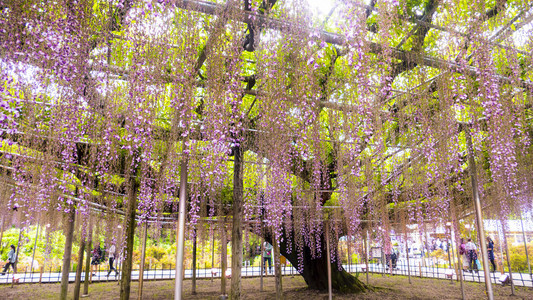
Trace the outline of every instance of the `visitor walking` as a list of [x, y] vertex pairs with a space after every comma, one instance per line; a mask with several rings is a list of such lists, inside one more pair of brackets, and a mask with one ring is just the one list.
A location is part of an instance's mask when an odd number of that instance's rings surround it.
[[[273, 246], [269, 243], [265, 241], [264, 244], [263, 261], [263, 271], [265, 274], [266, 275], [269, 273], [272, 274], [272, 252]], [[266, 269], [266, 265], [268, 262], [268, 273], [267, 273]]]
[[459, 255], [461, 255], [462, 262], [463, 266], [463, 270], [465, 271], [469, 269], [470, 264], [467, 251], [466, 250], [466, 243], [464, 238], [461, 238], [460, 241], [459, 251]]
[[94, 247], [92, 251], [92, 255], [91, 266], [92, 276], [96, 276], [95, 272], [96, 272], [101, 261], [102, 257], [102, 251], [100, 247], [100, 245], [98, 245]]
[[398, 257], [397, 250], [392, 247], [390, 253], [385, 254], [386, 262], [386, 269], [389, 270], [389, 268], [396, 269], [397, 265], [397, 261]]
[[107, 278], [114, 269], [116, 277], [118, 275], [118, 271], [116, 269], [113, 265], [115, 257], [116, 248], [115, 245], [111, 245], [111, 246], [108, 251], [109, 255], [109, 270], [107, 276]]
[[494, 251], [494, 244], [493, 240], [489, 237], [487, 237], [487, 244], [488, 242], [487, 248], [488, 254], [488, 258], [491, 263], [493, 268], [493, 272], [497, 271], [496, 270], [495, 260]]
[[470, 237], [468, 240], [468, 242], [465, 246], [469, 260], [469, 269], [470, 271], [475, 270], [476, 272], [478, 271], [477, 262], [476, 264], [477, 256], [477, 247], [472, 241]]
[[9, 267], [11, 266], [13, 270], [14, 273], [15, 271], [15, 264], [17, 259], [16, 254], [16, 247], [13, 245], [10, 246], [11, 249], [9, 253], [8, 254], [8, 260], [1, 274], [1, 275], [5, 275], [6, 271], [8, 271]]

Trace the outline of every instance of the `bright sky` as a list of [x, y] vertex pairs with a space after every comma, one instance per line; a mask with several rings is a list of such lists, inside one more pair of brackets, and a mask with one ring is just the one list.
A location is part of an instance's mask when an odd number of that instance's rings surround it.
[[335, 0], [307, 0], [308, 3], [310, 7], [313, 12], [317, 12], [321, 15], [327, 15], [333, 6], [334, 6]]

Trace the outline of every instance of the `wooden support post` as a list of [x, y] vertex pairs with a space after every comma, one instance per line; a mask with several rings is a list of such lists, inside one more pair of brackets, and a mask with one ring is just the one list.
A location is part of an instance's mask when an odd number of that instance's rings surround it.
[[89, 223], [88, 238], [86, 248], [85, 269], [84, 288], [83, 292], [82, 297], [88, 297], [89, 295], [89, 283], [91, 274], [90, 265], [91, 256], [92, 242], [92, 238], [93, 226], [92, 221], [90, 215], [89, 218]]
[[[511, 295], [515, 296], [515, 289], [512, 274], [512, 268], [510, 262], [510, 252], [508, 246], [508, 244], [506, 234], [505, 225], [502, 220], [501, 223], [503, 235], [504, 245], [506, 253], [506, 259], [508, 267], [509, 273], [509, 277], [511, 289]], [[484, 243], [484, 241], [481, 242]]]
[[132, 265], [133, 265], [132, 256], [133, 252], [136, 223], [137, 195], [139, 184], [136, 179], [137, 172], [140, 163], [138, 154], [134, 154], [131, 160], [133, 160], [127, 164], [133, 164], [126, 177], [127, 197], [127, 204], [124, 222], [125, 250], [123, 257], [124, 258], [121, 272], [120, 291], [120, 300], [128, 300], [130, 296]]
[[351, 270], [351, 257], [350, 237], [348, 234], [347, 239], [347, 257], [348, 255], [347, 260], [348, 265], [347, 270], [350, 274]]
[[[406, 253], [407, 263], [407, 267], [409, 284], [412, 284], [411, 276], [410, 271], [410, 269], [409, 253], [408, 242], [407, 227], [406, 225], [404, 229], [405, 243]], [[390, 264], [392, 265], [392, 263]], [[392, 268], [392, 266], [390, 267]]]
[[140, 300], [142, 299], [143, 285], [144, 273], [144, 269], [146, 257], [146, 253], [147, 235], [147, 226], [148, 222], [145, 220], [143, 231], [143, 237], [142, 244], [141, 257], [139, 275], [139, 282], [138, 299]]
[[260, 269], [260, 291], [263, 291], [263, 274], [265, 270], [266, 266], [264, 264], [264, 245], [265, 241], [262, 237], [261, 240], [261, 250]]
[[75, 219], [76, 214], [74, 206], [70, 204], [70, 210], [68, 216], [66, 220], [65, 229], [65, 242], [63, 259], [62, 270], [61, 285], [60, 300], [66, 300], [68, 291], [69, 277], [71, 258], [73, 239]]
[[520, 217], [521, 227], [522, 231], [524, 247], [525, 251], [526, 259], [528, 265], [528, 269], [530, 276], [533, 280], [533, 275], [529, 258], [527, 245], [527, 241], [524, 228], [523, 221], [522, 213], [521, 212]]
[[242, 223], [242, 212], [243, 190], [243, 151], [240, 146], [236, 146], [233, 148], [234, 156], [233, 197], [233, 205], [232, 203], [233, 210], [232, 214], [233, 218], [232, 234], [231, 239], [232, 260], [231, 265], [231, 300], [239, 300], [241, 296], [241, 278], [243, 255]]
[[458, 276], [460, 279], [460, 283], [462, 298], [464, 300], [466, 299], [466, 294], [465, 296], [463, 273], [461, 256], [459, 253], [459, 247], [456, 248], [458, 260]]
[[274, 237], [273, 240], [273, 249], [275, 261], [274, 263], [275, 271], [276, 294], [276, 300], [281, 300], [285, 297], [283, 295], [281, 265], [281, 257], [279, 245], [276, 239]]
[[[447, 249], [448, 255], [449, 264], [449, 268], [453, 270], [453, 266], [451, 256], [452, 250], [451, 239], [451, 235], [450, 235], [447, 240], [448, 240], [448, 245]], [[450, 283], [454, 284], [453, 283], [453, 271], [452, 274], [450, 277]], [[450, 225], [451, 227], [451, 223], [449, 223]], [[450, 230], [451, 232], [451, 229]], [[489, 279], [490, 281], [490, 278]]]
[[40, 269], [40, 273], [39, 282], [41, 285], [42, 281], [42, 277], [44, 269], [44, 266], [41, 266]]
[[332, 288], [331, 267], [330, 247], [329, 234], [329, 222], [326, 221], [325, 232], [326, 246], [327, 266], [328, 289], [328, 300], [332, 300]]
[[177, 247], [176, 256], [175, 289], [174, 300], [181, 300], [182, 298], [183, 283], [184, 277], [184, 256], [185, 234], [185, 226], [187, 194], [188, 163], [187, 148], [187, 142], [184, 140], [183, 147], [182, 158], [180, 168], [180, 177], [179, 200], [179, 212], [177, 230], [177, 239], [176, 243]]
[[80, 241], [80, 245], [78, 257], [78, 258], [75, 281], [74, 294], [74, 299], [77, 300], [80, 298], [81, 275], [83, 267], [83, 263], [85, 243], [85, 238], [81, 236]]
[[[456, 247], [457, 258], [458, 258], [457, 262], [458, 276], [460, 280], [460, 285], [461, 289], [462, 299], [465, 300], [466, 298], [464, 286], [463, 270], [463, 266], [461, 256], [459, 253], [459, 248], [461, 246]], [[458, 228], [459, 228], [459, 224], [455, 214], [455, 208], [452, 204], [451, 210], [452, 216], [452, 222], [453, 232], [456, 238], [455, 240], [458, 242], [460, 240], [458, 232], [454, 231]]]
[[481, 255], [483, 262], [483, 266], [485, 279], [485, 285], [487, 293], [487, 297], [489, 300], [493, 300], [494, 298], [491, 281], [490, 280], [490, 274], [488, 256], [487, 247], [485, 243], [485, 238], [482, 214], [482, 210], [478, 191], [477, 174], [471, 135], [469, 126], [463, 126], [465, 134], [467, 145], [468, 166], [471, 179], [472, 190], [472, 194], [474, 205], [474, 209], [476, 218], [476, 222], [478, 226], [477, 230], [481, 251]]
[[3, 215], [1, 219], [0, 232], [0, 252], [2, 249], [2, 242], [4, 229], [5, 223], [5, 216]]
[[[430, 246], [428, 242], [428, 236], [426, 223], [424, 221], [423, 226], [425, 242], [425, 247], [427, 255], [427, 258], [429, 262], [430, 254], [430, 250], [429, 248]], [[422, 259], [422, 263], [426, 268], [426, 260], [425, 255], [424, 258]]]
[[36, 249], [39, 233], [39, 229], [40, 227], [38, 222], [36, 226], [37, 228], [35, 238], [34, 245], [32, 253], [32, 258], [30, 268], [30, 277], [32, 280], [33, 276], [33, 268], [35, 256]]
[[220, 219], [223, 220], [220, 228], [221, 232], [221, 292], [223, 298], [227, 297], [226, 288], [226, 280], [227, 258], [227, 249], [226, 234], [225, 221], [225, 217]]
[[365, 257], [366, 275], [366, 279], [368, 285], [369, 283], [369, 271], [368, 254], [368, 229], [365, 233], [364, 238], [364, 253]]
[[390, 275], [393, 276], [392, 260], [392, 244], [391, 246], [391, 251], [389, 255], [390, 255], [389, 258], [390, 271]]
[[503, 246], [503, 242], [500, 235], [500, 231], [499, 226], [497, 226], [498, 234], [498, 242], [500, 250], [501, 262], [499, 262], [501, 273], [502, 276], [504, 273], [504, 264], [503, 259], [504, 261]]
[[211, 269], [212, 267], [211, 276], [211, 282], [213, 282], [214, 278], [215, 259], [214, 254], [215, 256], [215, 249], [214, 251], [215, 245], [215, 231], [213, 228], [212, 245], [212, 262]]
[[195, 229], [193, 240], [193, 244], [192, 263], [192, 294], [195, 295], [196, 295], [196, 276], [197, 270], [196, 266], [197, 262], [197, 233]]
[[386, 270], [386, 259], [384, 251], [384, 246], [382, 242], [381, 252], [381, 256], [382, 270], [382, 277], [384, 277]]
[[22, 227], [19, 231], [18, 241], [17, 244], [15, 256], [15, 262], [13, 270], [13, 274], [11, 286], [13, 288], [15, 281], [15, 277], [14, 277], [17, 272], [17, 267], [19, 258], [21, 243], [21, 239], [23, 230]]

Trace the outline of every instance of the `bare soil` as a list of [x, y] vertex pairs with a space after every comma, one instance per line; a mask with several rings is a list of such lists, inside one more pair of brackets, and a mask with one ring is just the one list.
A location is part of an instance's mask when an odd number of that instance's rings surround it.
[[[403, 276], [392, 276], [370, 275], [370, 284], [373, 290], [360, 294], [345, 295], [335, 294], [333, 299], [461, 299], [460, 283], [436, 279], [412, 278], [412, 284], [408, 283], [408, 278]], [[6, 285], [0, 285], [0, 299], [57, 299], [60, 292], [60, 284], [20, 284], [13, 287]], [[327, 299], [327, 292], [319, 292], [307, 289], [302, 277], [298, 276], [285, 276], [283, 280], [284, 299]], [[242, 289], [243, 299], [251, 299], [258, 300], [275, 299], [275, 282], [273, 277], [268, 277], [264, 279], [263, 291], [260, 290], [260, 278], [247, 278], [242, 280]], [[219, 299], [221, 294], [221, 285], [220, 280], [197, 280], [197, 295], [191, 295], [192, 284], [191, 280], [186, 280], [184, 284], [184, 299]], [[144, 281], [143, 299], [173, 299], [174, 293], [174, 280], [164, 281]], [[89, 288], [90, 296], [84, 299], [118, 299], [120, 288], [117, 282], [91, 284]], [[516, 296], [511, 296], [511, 290], [509, 286], [493, 285], [495, 299], [533, 299], [533, 288], [516, 287]], [[484, 283], [465, 283], [466, 299], [486, 299]], [[138, 282], [132, 282], [131, 298], [136, 300], [138, 293]], [[73, 298], [74, 284], [69, 284], [69, 299]], [[230, 280], [227, 280], [227, 292], [230, 288]], [[366, 282], [366, 277], [361, 275], [360, 279]]]

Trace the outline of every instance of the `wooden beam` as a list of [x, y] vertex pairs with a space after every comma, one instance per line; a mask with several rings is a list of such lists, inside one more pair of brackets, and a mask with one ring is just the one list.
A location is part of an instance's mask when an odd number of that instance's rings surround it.
[[[413, 62], [421, 65], [439, 69], [449, 69], [469, 76], [476, 77], [478, 72], [477, 68], [468, 66], [464, 67], [457, 63], [426, 55], [423, 53], [419, 53], [407, 51], [402, 51], [392, 47], [385, 48], [381, 45], [373, 42], [368, 42], [369, 53], [380, 54], [384, 52], [389, 53], [392, 57], [400, 60]], [[230, 11], [231, 19], [242, 22], [247, 24], [251, 23], [258, 24], [267, 28], [282, 31], [290, 28], [294, 30], [296, 28], [303, 32], [313, 30], [310, 27], [269, 17], [262, 15], [244, 11], [233, 7]], [[184, 0], [176, 2], [176, 7], [186, 10], [194, 11], [212, 15], [216, 15], [223, 10], [223, 5], [214, 3], [195, 0]], [[346, 41], [345, 37], [341, 35], [323, 30], [318, 30], [318, 35], [320, 39], [330, 44], [339, 45], [345, 45]], [[514, 79], [501, 75], [495, 75], [501, 83], [512, 83]], [[526, 88], [533, 88], [533, 82], [520, 80], [519, 86]]]

